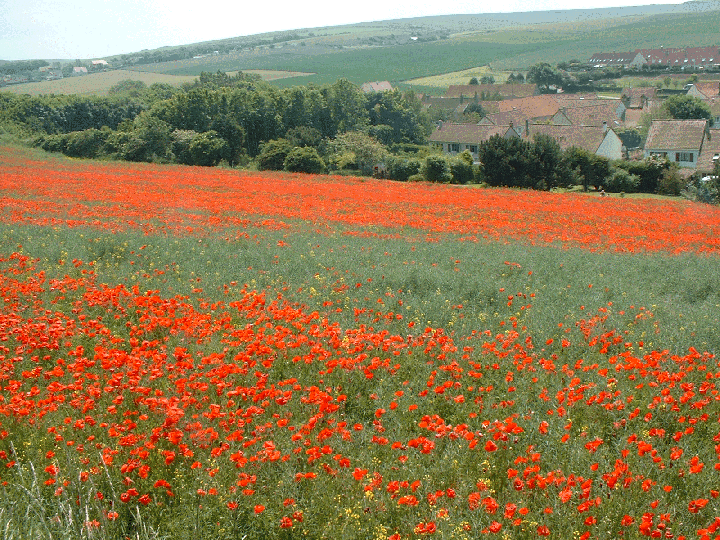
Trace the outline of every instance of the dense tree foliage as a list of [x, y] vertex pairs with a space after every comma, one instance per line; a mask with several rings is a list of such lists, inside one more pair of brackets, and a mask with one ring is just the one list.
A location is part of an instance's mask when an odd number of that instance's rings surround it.
[[709, 105], [703, 101], [695, 97], [686, 95], [676, 95], [668, 98], [663, 104], [663, 108], [673, 119], [712, 119], [712, 114]]

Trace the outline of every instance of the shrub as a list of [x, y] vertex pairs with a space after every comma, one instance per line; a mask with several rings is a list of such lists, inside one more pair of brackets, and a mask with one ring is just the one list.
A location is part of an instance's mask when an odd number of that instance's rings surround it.
[[213, 130], [196, 135], [191, 141], [188, 148], [188, 153], [191, 160], [191, 164], [203, 166], [213, 166], [218, 164], [221, 160], [227, 156], [228, 150], [228, 145], [226, 141], [217, 134], [218, 133]]
[[289, 141], [281, 138], [281, 139], [270, 140], [262, 145], [260, 153], [258, 156], [258, 167], [262, 170], [282, 170], [286, 159], [293, 147]]
[[663, 170], [658, 182], [657, 191], [660, 194], [664, 195], [679, 196], [685, 186], [685, 181], [679, 172], [679, 167], [673, 163], [670, 166]]
[[419, 174], [422, 168], [422, 163], [417, 159], [412, 158], [408, 159], [396, 158], [389, 161], [388, 168], [389, 178], [396, 180], [405, 181], [409, 180], [411, 176]]
[[630, 173], [623, 169], [615, 168], [606, 180], [604, 189], [610, 192], [621, 192], [632, 193], [637, 192], [640, 184], [640, 180], [638, 176]]
[[318, 174], [324, 172], [326, 167], [324, 162], [315, 148], [309, 147], [294, 147], [288, 154], [284, 163], [284, 170], [291, 172], [301, 172], [313, 174]]
[[458, 184], [464, 184], [475, 181], [475, 170], [473, 158], [469, 151], [466, 150], [450, 162], [450, 169], [452, 177], [452, 182]]
[[452, 180], [452, 175], [448, 161], [444, 156], [436, 155], [431, 155], [426, 158], [424, 175], [426, 180], [433, 182], [448, 182]]

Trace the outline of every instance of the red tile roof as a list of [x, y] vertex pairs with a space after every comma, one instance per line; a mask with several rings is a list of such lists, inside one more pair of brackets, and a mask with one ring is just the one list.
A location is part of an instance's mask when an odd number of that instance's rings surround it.
[[465, 85], [450, 85], [445, 95], [447, 97], [458, 97], [462, 96], [472, 98], [477, 94], [478, 98], [484, 93], [487, 95], [499, 94], [503, 99], [519, 98], [533, 96], [537, 91], [537, 86], [534, 84], [515, 83], [517, 84], [495, 84]]
[[471, 124], [445, 123], [435, 130], [428, 140], [434, 143], [454, 143], [477, 144], [482, 141], [489, 139], [492, 135], [499, 135], [504, 136], [510, 128], [506, 126], [485, 125]]

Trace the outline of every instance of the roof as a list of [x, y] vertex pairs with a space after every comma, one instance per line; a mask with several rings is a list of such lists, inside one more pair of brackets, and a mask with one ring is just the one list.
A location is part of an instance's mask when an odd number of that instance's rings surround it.
[[560, 106], [557, 97], [554, 95], [545, 94], [524, 98], [505, 100], [498, 103], [499, 112], [520, 111], [529, 118], [552, 116], [559, 110]]
[[498, 94], [505, 99], [520, 98], [532, 96], [537, 92], [537, 87], [535, 84], [521, 83], [515, 83], [511, 84], [491, 84], [469, 85], [450, 85], [444, 97], [457, 97], [464, 96], [464, 98], [473, 97], [477, 94], [479, 98], [483, 92], [490, 95]]
[[706, 127], [706, 120], [654, 120], [651, 124], [645, 145], [645, 150], [680, 150], [689, 149], [699, 151], [702, 145]]
[[654, 99], [656, 94], [656, 87], [639, 87], [635, 88], [624, 88], [621, 97], [625, 102], [628, 108], [633, 108], [638, 109], [644, 107], [647, 102]]
[[361, 89], [366, 93], [371, 92], [375, 92], [392, 91], [393, 89], [392, 85], [387, 81], [376, 81], [374, 82], [366, 82], [361, 85]]
[[622, 119], [617, 113], [618, 102], [612, 102], [598, 103], [596, 99], [593, 103], [585, 106], [563, 107], [558, 114], [562, 113], [572, 125], [587, 126], [602, 126], [604, 123], [611, 127], [622, 124]]
[[720, 93], [720, 82], [716, 81], [709, 81], [697, 82], [693, 84], [696, 90], [703, 94], [706, 98], [717, 97]]
[[611, 53], [597, 53], [593, 54], [589, 61], [591, 63], [597, 65], [624, 65], [632, 63], [637, 55], [637, 52], [615, 52]]
[[701, 171], [713, 171], [715, 166], [715, 162], [713, 159], [716, 155], [720, 160], [720, 129], [709, 129], [709, 134], [705, 141], [697, 162], [697, 168]]
[[475, 144], [488, 139], [494, 135], [504, 136], [510, 128], [506, 126], [485, 125], [471, 124], [446, 123], [438, 127], [429, 138], [429, 142], [440, 143], [456, 143]]
[[594, 153], [597, 151], [607, 134], [606, 130], [602, 127], [588, 126], [566, 126], [556, 125], [536, 124], [530, 126], [529, 133], [526, 135], [530, 138], [537, 134], [544, 134], [556, 139], [563, 150], [574, 146], [582, 148]]

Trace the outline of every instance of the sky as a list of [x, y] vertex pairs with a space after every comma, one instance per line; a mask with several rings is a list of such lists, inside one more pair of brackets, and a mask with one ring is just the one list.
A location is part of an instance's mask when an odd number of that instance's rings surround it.
[[157, 48], [276, 31], [321, 27], [372, 21], [436, 15], [535, 11], [648, 5], [653, 4], [680, 4], [683, 0], [586, 0], [581, 4], [576, 0], [456, 0], [452, 3], [435, 0], [364, 0], [357, 2], [338, 0], [233, 0], [222, 2], [209, 2], [182, 0], [0, 0], [0, 60], [46, 59], [93, 59]]

